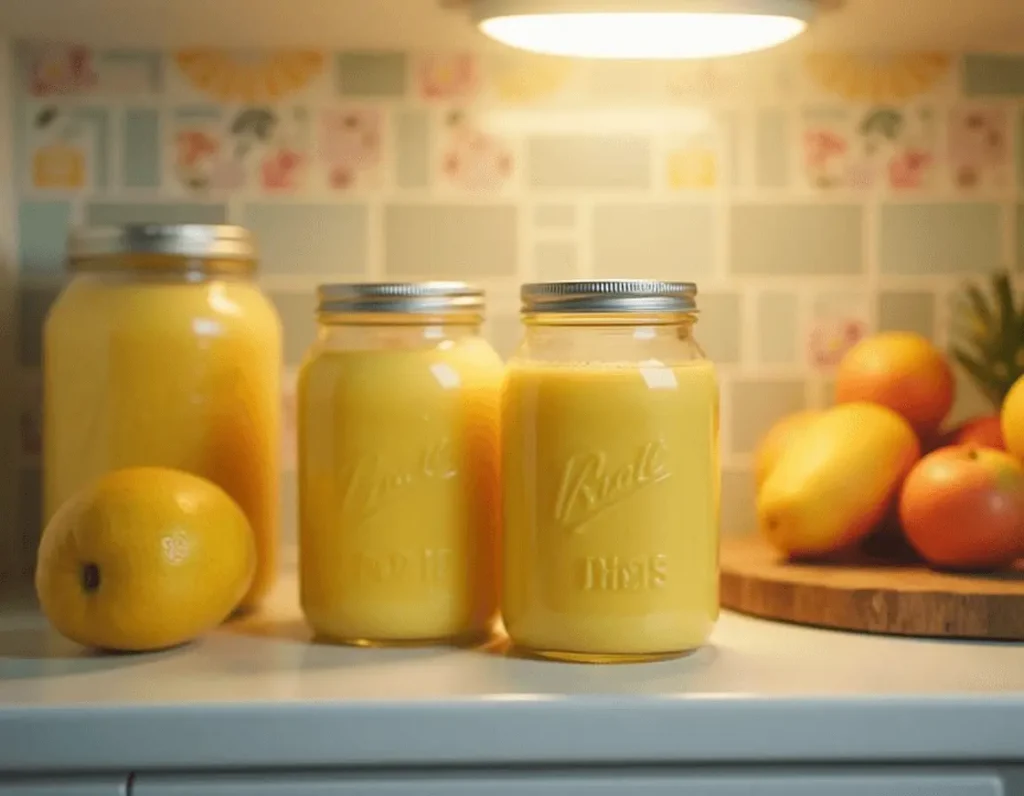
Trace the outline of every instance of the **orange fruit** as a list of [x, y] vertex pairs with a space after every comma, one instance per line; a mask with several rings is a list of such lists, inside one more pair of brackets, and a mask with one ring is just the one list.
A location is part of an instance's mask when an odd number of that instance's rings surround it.
[[36, 590], [43, 612], [59, 633], [85, 646], [122, 651], [145, 651], [180, 645], [217, 626], [231, 614], [248, 589], [255, 572], [256, 554], [253, 532], [242, 510], [222, 489], [207, 480], [177, 470], [147, 467], [111, 471], [61, 505], [42, 534], [35, 577]]
[[904, 417], [923, 440], [933, 436], [952, 407], [955, 395], [955, 381], [951, 366], [940, 350], [923, 336], [908, 332], [884, 332], [865, 338], [848, 351], [839, 364], [836, 375], [836, 403], [865, 401], [888, 407]]

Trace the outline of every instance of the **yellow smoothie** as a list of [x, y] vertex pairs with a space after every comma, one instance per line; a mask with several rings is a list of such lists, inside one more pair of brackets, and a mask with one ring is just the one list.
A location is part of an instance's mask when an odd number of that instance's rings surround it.
[[563, 364], [512, 361], [507, 369], [502, 402], [504, 549], [503, 621], [512, 640], [525, 649], [555, 657], [584, 660], [641, 659], [693, 650], [705, 641], [718, 614], [718, 388], [713, 366], [704, 360], [669, 366], [655, 362]]
[[487, 343], [477, 336], [462, 336], [410, 348], [404, 346], [351, 350], [315, 350], [304, 363], [299, 382], [300, 588], [303, 611], [314, 630], [325, 638], [353, 644], [418, 643], [469, 638], [486, 633], [496, 616], [498, 593], [496, 560], [500, 517], [499, 495], [498, 410], [502, 363]]
[[74, 279], [52, 308], [45, 327], [44, 456], [45, 520], [72, 494], [102, 474], [118, 468], [147, 465], [178, 468], [208, 479], [222, 487], [243, 508], [255, 535], [259, 557], [255, 580], [242, 605], [254, 605], [272, 586], [276, 563], [279, 466], [279, 408], [280, 326], [273, 307], [250, 281], [236, 279], [215, 279], [189, 282], [182, 278], [80, 276]]

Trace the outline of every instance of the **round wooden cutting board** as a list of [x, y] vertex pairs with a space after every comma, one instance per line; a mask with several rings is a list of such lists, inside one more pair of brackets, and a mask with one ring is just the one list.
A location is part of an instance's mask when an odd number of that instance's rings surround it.
[[905, 565], [809, 564], [790, 562], [756, 538], [723, 539], [721, 555], [721, 595], [722, 607], [755, 616], [817, 626], [883, 634], [981, 639], [1024, 640], [1024, 570], [988, 575], [964, 575], [933, 572], [925, 568]]

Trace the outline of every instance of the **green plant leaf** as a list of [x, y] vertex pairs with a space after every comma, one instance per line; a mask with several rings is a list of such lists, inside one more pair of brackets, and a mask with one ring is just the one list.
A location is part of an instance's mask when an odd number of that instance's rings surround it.
[[993, 285], [997, 298], [999, 310], [1000, 326], [1004, 342], [1017, 344], [1017, 333], [1018, 321], [1009, 275], [1002, 271], [996, 273], [993, 277]]
[[976, 284], [968, 284], [965, 288], [965, 294], [975, 315], [986, 324], [990, 324], [994, 319], [994, 313], [988, 301]]
[[991, 401], [995, 409], [1001, 404], [1008, 387], [1004, 380], [999, 378], [990, 372], [988, 368], [959, 347], [954, 347], [952, 352], [955, 359], [964, 369], [974, 382], [982, 394]]

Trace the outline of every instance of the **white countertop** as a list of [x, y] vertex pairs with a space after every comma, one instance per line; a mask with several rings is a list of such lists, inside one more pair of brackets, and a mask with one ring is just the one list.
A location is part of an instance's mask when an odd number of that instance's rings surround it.
[[480, 650], [360, 650], [311, 643], [295, 602], [295, 580], [287, 579], [262, 614], [228, 626], [193, 645], [162, 653], [124, 656], [93, 656], [50, 632], [35, 612], [9, 610], [0, 623], [0, 772], [376, 765], [759, 761], [1024, 761], [1024, 644], [947, 642], [850, 634], [778, 624], [724, 613], [708, 647], [686, 659], [642, 665], [592, 666], [531, 661], [510, 656], [500, 642]]

